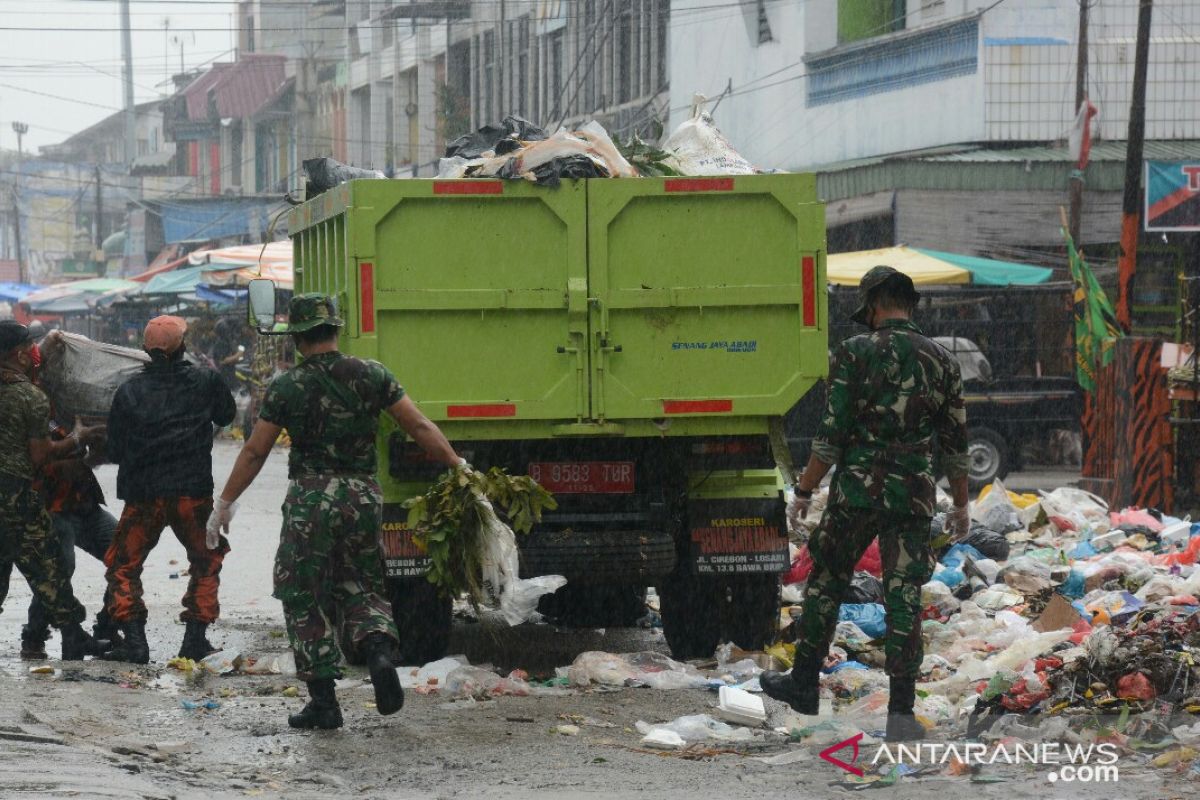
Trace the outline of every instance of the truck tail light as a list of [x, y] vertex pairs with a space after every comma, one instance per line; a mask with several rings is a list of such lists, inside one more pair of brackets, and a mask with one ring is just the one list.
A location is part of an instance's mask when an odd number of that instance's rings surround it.
[[816, 326], [816, 289], [815, 256], [803, 256], [802, 261], [802, 303], [803, 325], [807, 327]]
[[447, 410], [447, 418], [492, 418], [515, 417], [517, 413], [516, 405], [512, 403], [498, 403], [496, 404], [476, 404], [448, 405]]
[[375, 296], [373, 276], [373, 262], [362, 262], [360, 266], [360, 294], [361, 328], [362, 333], [374, 333], [376, 324], [375, 317]]

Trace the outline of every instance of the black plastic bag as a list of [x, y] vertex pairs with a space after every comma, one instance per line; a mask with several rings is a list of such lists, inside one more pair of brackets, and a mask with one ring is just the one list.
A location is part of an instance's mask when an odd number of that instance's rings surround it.
[[547, 132], [519, 116], [509, 115], [499, 124], [486, 125], [474, 132], [461, 136], [448, 144], [445, 158], [459, 157], [470, 159], [481, 158], [485, 152], [492, 152], [498, 156], [513, 152], [520, 148], [520, 141], [540, 141], [548, 138]]
[[[531, 171], [537, 184], [553, 188], [558, 186], [562, 179], [597, 178], [609, 178], [608, 171], [591, 159], [580, 155], [552, 159]], [[514, 158], [508, 161], [497, 173], [497, 177], [508, 179], [518, 179], [523, 177], [523, 173], [517, 173], [516, 169], [519, 159]]]
[[881, 580], [868, 572], [859, 571], [854, 573], [851, 583], [842, 598], [843, 602], [855, 604], [878, 603], [882, 604], [884, 600], [884, 588]]
[[983, 555], [988, 558], [999, 561], [1004, 561], [1009, 558], [1010, 550], [1010, 543], [1004, 535], [976, 523], [972, 525], [970, 532], [961, 542], [970, 545], [975, 548]]
[[363, 169], [346, 165], [326, 156], [302, 161], [306, 179], [306, 198], [310, 199], [348, 181], [356, 179], [381, 179], [385, 177], [382, 171]]

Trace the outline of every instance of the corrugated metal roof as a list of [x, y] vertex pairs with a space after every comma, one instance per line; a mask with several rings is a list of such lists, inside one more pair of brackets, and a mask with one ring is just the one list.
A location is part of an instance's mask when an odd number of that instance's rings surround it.
[[[1016, 148], [989, 148], [973, 144], [952, 148], [876, 157], [805, 169], [818, 174], [818, 194], [825, 201], [834, 201], [884, 191], [911, 189], [982, 191], [997, 190], [1034, 191], [1064, 189], [1075, 165], [1066, 146], [1032, 146]], [[1123, 188], [1126, 142], [1094, 142], [1086, 178], [1087, 188], [1092, 191], [1118, 191]], [[1200, 140], [1147, 141], [1143, 157], [1153, 160], [1183, 160], [1200, 159]]]
[[218, 118], [246, 118], [251, 116], [279, 94], [285, 84], [285, 72], [286, 56], [254, 54], [245, 54], [239, 61], [229, 64], [217, 64], [186, 87], [183, 91], [190, 121], [203, 121], [209, 119], [209, 92], [213, 95]]

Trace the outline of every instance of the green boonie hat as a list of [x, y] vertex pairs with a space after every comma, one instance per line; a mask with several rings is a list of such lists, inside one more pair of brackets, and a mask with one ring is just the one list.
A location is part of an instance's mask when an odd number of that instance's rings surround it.
[[892, 267], [884, 265], [879, 265], [870, 269], [860, 280], [859, 289], [860, 304], [856, 311], [851, 315], [851, 320], [859, 324], [867, 325], [867, 315], [869, 311], [870, 294], [875, 289], [893, 277], [898, 277], [915, 300], [920, 296], [910, 277]]
[[318, 293], [307, 293], [293, 296], [289, 304], [287, 332], [294, 333], [306, 331], [321, 325], [329, 325], [340, 327], [344, 325], [344, 321], [336, 315], [336, 309], [333, 299], [326, 295]]

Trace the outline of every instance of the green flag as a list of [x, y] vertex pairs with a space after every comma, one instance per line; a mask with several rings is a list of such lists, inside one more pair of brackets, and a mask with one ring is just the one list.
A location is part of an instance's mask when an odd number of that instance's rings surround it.
[[1123, 334], [1110, 301], [1083, 258], [1077, 251], [1069, 233], [1064, 228], [1063, 233], [1066, 240], [1071, 274], [1074, 286], [1074, 311], [1076, 368], [1077, 381], [1085, 391], [1096, 391], [1096, 374], [1113, 360], [1115, 343]]

